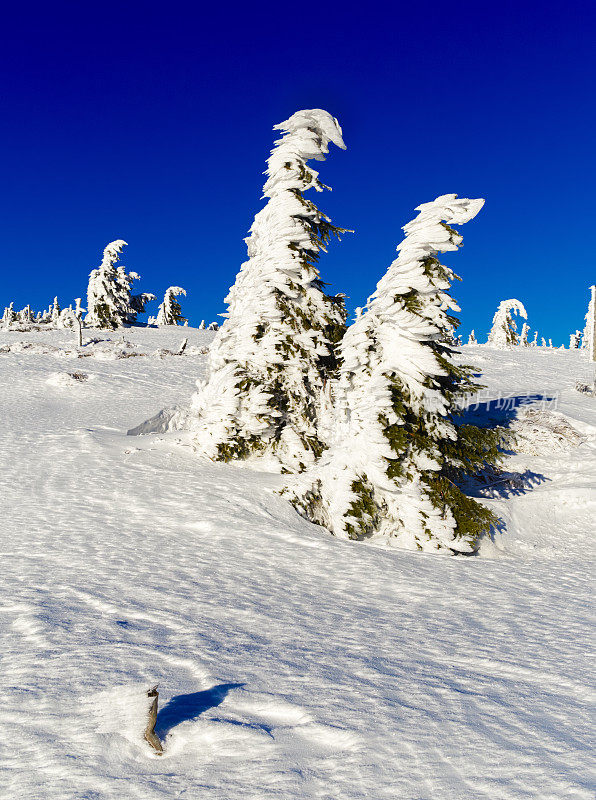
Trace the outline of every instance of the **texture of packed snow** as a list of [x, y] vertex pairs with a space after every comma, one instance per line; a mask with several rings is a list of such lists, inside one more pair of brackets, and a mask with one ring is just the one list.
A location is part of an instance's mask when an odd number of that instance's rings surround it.
[[[488, 486], [481, 494], [506, 522], [506, 531], [484, 545], [479, 558], [446, 558], [342, 540], [303, 520], [275, 490], [281, 477], [199, 459], [180, 433], [128, 437], [125, 432], [165, 407], [187, 401], [203, 371], [211, 333], [188, 328], [128, 329], [124, 335], [92, 332], [106, 352], [134, 352], [136, 357], [81, 358], [70, 331], [0, 332], [1, 467], [0, 488], [4, 554], [2, 574], [2, 701], [0, 705], [0, 799], [5, 800], [153, 800], [158, 798], [380, 800], [551, 800], [591, 798], [589, 646], [591, 635], [591, 569], [596, 528], [596, 403], [573, 387], [594, 379], [584, 351], [465, 347], [463, 357], [483, 370], [485, 413], [499, 419], [517, 414], [503, 398], [533, 399], [546, 437], [554, 414], [581, 437], [553, 451], [512, 456], [506, 467], [522, 476], [511, 490]], [[157, 731], [166, 750], [158, 757], [142, 738], [148, 709], [147, 689], [158, 683], [161, 696]], [[185, 354], [158, 358], [157, 351], [176, 352], [184, 335], [190, 338]], [[54, 377], [86, 373], [87, 381]]]

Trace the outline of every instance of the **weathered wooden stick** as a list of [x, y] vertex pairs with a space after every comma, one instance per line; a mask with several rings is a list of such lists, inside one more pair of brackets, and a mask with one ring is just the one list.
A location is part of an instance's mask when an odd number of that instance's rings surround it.
[[177, 354], [181, 356], [184, 352], [186, 348], [188, 340], [188, 338], [185, 338], [182, 342], [179, 350]]
[[149, 720], [144, 735], [145, 740], [156, 750], [158, 754], [163, 754], [163, 747], [159, 738], [155, 733], [155, 726], [157, 718], [158, 706], [158, 698], [159, 694], [155, 685], [147, 692], [147, 696], [153, 698], [149, 713]]

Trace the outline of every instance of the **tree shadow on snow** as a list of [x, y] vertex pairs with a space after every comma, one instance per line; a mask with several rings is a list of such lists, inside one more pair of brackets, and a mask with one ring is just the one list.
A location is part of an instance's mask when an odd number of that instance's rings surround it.
[[[493, 428], [500, 427], [508, 430], [518, 418], [520, 410], [530, 407], [546, 410], [556, 407], [557, 397], [542, 394], [512, 395], [504, 395], [494, 399], [474, 399], [452, 419], [456, 425], [474, 425], [481, 428]], [[523, 472], [511, 472], [489, 466], [458, 484], [467, 495], [479, 498], [505, 498], [525, 494], [549, 479], [543, 475], [527, 469]], [[515, 450], [505, 450], [512, 455]]]
[[214, 686], [210, 689], [188, 694], [183, 694], [173, 697], [158, 713], [155, 730], [159, 737], [163, 739], [172, 729], [184, 721], [193, 720], [205, 711], [220, 705], [226, 697], [229, 691], [233, 689], [243, 687], [244, 683], [229, 683]]
[[456, 425], [469, 424], [484, 428], [490, 428], [500, 426], [507, 428], [517, 419], [520, 409], [529, 406], [539, 407], [545, 410], [555, 408], [557, 400], [556, 396], [550, 396], [541, 394], [511, 395], [504, 394], [497, 398], [484, 400], [481, 396], [472, 400], [468, 406], [460, 410], [459, 414], [453, 416], [453, 420]]

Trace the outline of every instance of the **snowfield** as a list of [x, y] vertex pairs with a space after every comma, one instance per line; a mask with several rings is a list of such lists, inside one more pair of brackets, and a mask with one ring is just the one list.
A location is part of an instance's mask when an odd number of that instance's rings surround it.
[[[433, 556], [340, 540], [302, 519], [275, 490], [281, 476], [198, 459], [180, 434], [127, 436], [126, 432], [165, 407], [188, 401], [203, 371], [211, 333], [188, 328], [134, 329], [112, 334], [86, 330], [84, 336], [101, 340], [76, 351], [70, 331], [0, 332], [1, 461], [0, 490], [4, 556], [2, 575], [2, 698], [0, 704], [0, 797], [4, 800], [152, 800], [156, 798], [378, 800], [557, 800], [594, 797], [590, 771], [590, 642], [593, 632], [591, 592], [596, 516], [596, 400], [573, 389], [594, 376], [584, 353], [543, 349], [500, 351], [483, 346], [463, 348], [466, 361], [482, 369], [489, 414], [499, 419], [517, 414], [501, 398], [528, 398], [570, 424], [578, 437], [571, 443], [542, 431], [529, 437], [538, 452], [513, 455], [506, 467], [524, 478], [478, 490], [505, 521], [506, 528], [482, 546], [479, 557]], [[144, 692], [156, 683], [160, 692], [157, 731], [164, 742], [165, 755], [158, 756], [142, 738], [148, 705]], [[190, 338], [184, 355], [163, 353], [177, 350], [186, 335]]]

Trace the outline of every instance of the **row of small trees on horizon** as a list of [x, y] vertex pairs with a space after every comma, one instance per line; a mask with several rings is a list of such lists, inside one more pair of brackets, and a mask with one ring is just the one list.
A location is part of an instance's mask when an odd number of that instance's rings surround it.
[[[122, 250], [127, 243], [123, 240], [115, 240], [106, 246], [100, 266], [90, 273], [87, 294], [87, 310], [82, 307], [80, 298], [75, 298], [75, 305], [61, 310], [57, 297], [47, 311], [34, 313], [29, 305], [20, 311], [15, 311], [13, 302], [5, 308], [2, 318], [3, 327], [8, 328], [14, 324], [29, 325], [33, 324], [48, 325], [59, 328], [75, 327], [82, 322], [88, 327], [106, 330], [112, 330], [136, 324], [138, 315], [145, 312], [147, 303], [156, 299], [152, 293], [132, 294], [133, 282], [140, 279], [138, 273], [126, 270], [124, 266], [118, 263]], [[183, 316], [178, 297], [186, 294], [186, 290], [177, 286], [170, 286], [166, 291], [156, 317], [149, 317], [147, 325], [168, 326], [188, 325], [188, 320]], [[215, 331], [219, 327], [217, 323], [211, 323], [208, 328]], [[204, 320], [199, 327], [206, 328]]]

